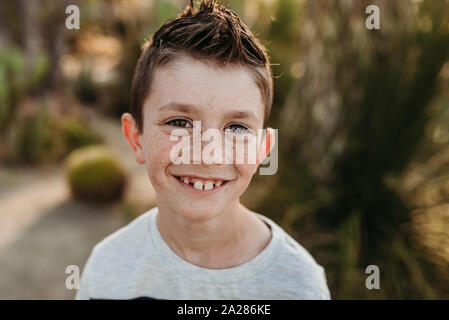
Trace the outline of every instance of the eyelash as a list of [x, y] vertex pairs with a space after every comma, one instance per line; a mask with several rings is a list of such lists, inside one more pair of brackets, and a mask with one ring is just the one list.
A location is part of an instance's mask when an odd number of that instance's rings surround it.
[[[167, 122], [166, 124], [171, 125], [176, 127], [187, 128], [191, 128], [193, 127], [188, 120], [180, 118], [175, 118], [177, 119], [173, 119]], [[178, 121], [182, 121], [189, 125], [190, 125], [190, 127], [177, 125], [173, 123], [177, 122]]]
[[[250, 132], [250, 129], [243, 125], [239, 124], [230, 124], [229, 127], [233, 126], [237, 126], [245, 131], [243, 132], [246, 133]], [[228, 128], [224, 130], [226, 131], [230, 129], [228, 129]], [[233, 133], [235, 133], [234, 131]]]
[[[174, 126], [176, 127], [187, 128], [191, 128], [193, 127], [188, 120], [180, 118], [175, 118], [165, 123], [168, 125]], [[252, 131], [247, 127], [241, 124], [231, 124], [224, 130], [227, 131], [228, 131], [230, 126], [238, 126], [239, 129], [243, 129], [245, 133]], [[184, 126], [180, 125], [179, 121], [180, 122], [186, 123], [185, 124]], [[230, 131], [234, 133], [236, 133], [231, 129]], [[174, 124], [177, 122], [178, 122], [178, 124]], [[188, 127], [187, 126], [187, 125], [191, 125]]]

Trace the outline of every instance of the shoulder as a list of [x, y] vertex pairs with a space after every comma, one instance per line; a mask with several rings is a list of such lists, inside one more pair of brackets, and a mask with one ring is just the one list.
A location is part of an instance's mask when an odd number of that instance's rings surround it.
[[330, 299], [330, 293], [327, 284], [325, 269], [319, 264], [316, 261], [307, 249], [306, 249], [288, 234], [285, 230], [270, 219], [262, 215], [257, 214], [272, 227], [273, 235], [278, 242], [277, 247], [277, 258], [270, 267], [270, 274], [274, 277], [282, 277], [288, 284], [288, 289], [298, 299]]
[[139, 216], [126, 225], [106, 237], [95, 246], [92, 251], [94, 253], [104, 253], [113, 252], [116, 250], [124, 250], [129, 251], [139, 247], [146, 243], [144, 238], [148, 238], [150, 233], [151, 217], [158, 212], [156, 207]]
[[130, 268], [135, 268], [144, 261], [145, 257], [142, 253], [148, 253], [148, 246], [151, 240], [150, 234], [151, 218], [157, 211], [157, 207], [150, 210], [136, 218], [128, 224], [114, 232], [102, 240], [93, 248], [89, 257], [84, 267], [80, 285], [80, 289], [77, 293], [77, 299], [87, 299], [93, 296], [107, 296], [111, 294], [105, 287], [121, 287], [120, 279], [128, 272]]
[[84, 271], [90, 273], [103, 272], [107, 269], [110, 271], [121, 270], [122, 268], [129, 267], [131, 261], [135, 262], [141, 257], [143, 252], [148, 252], [148, 246], [151, 242], [150, 229], [153, 215], [157, 213], [157, 207], [155, 207], [131, 221], [131, 222], [106, 237], [93, 248]]

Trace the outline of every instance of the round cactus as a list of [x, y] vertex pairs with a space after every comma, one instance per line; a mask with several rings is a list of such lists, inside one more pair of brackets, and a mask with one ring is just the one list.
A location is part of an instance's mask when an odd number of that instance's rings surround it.
[[100, 202], [111, 201], [120, 199], [123, 193], [126, 182], [126, 174], [124, 169], [114, 154], [104, 146], [96, 146], [94, 145], [75, 150], [69, 156], [67, 160], [67, 176], [71, 191], [74, 197], [80, 199], [95, 202]]

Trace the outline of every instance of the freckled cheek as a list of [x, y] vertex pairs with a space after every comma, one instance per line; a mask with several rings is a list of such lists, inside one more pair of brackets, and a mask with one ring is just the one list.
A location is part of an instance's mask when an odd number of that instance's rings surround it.
[[165, 173], [166, 168], [171, 164], [170, 157], [170, 151], [172, 147], [176, 142], [171, 142], [168, 135], [163, 134], [154, 134], [147, 137], [145, 145], [145, 149], [147, 164], [148, 173], [151, 179], [157, 179], [158, 176]]
[[151, 161], [157, 159], [160, 161], [166, 158], [169, 160], [171, 147], [177, 142], [171, 142], [169, 136], [163, 133], [154, 133], [148, 135], [145, 139], [145, 152], [147, 160]]
[[255, 164], [236, 164], [235, 166], [239, 173], [239, 179], [247, 184], [250, 182], [253, 176], [257, 170], [257, 165]]

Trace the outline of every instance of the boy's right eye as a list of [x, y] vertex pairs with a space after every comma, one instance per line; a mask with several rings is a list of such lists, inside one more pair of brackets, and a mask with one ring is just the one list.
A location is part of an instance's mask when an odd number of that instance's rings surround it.
[[191, 128], [192, 126], [189, 122], [188, 120], [184, 119], [175, 119], [168, 121], [166, 124], [178, 127]]

